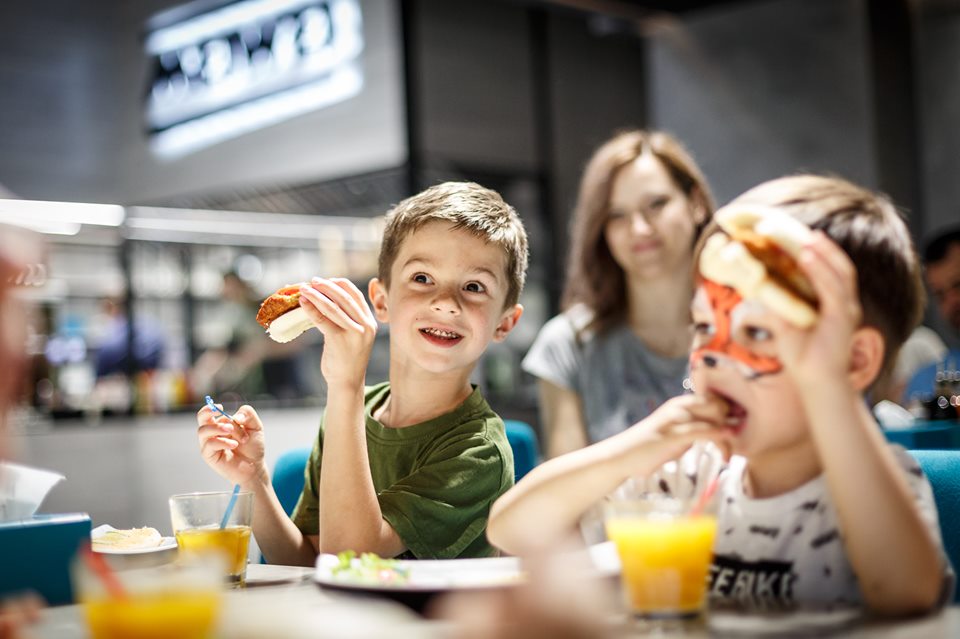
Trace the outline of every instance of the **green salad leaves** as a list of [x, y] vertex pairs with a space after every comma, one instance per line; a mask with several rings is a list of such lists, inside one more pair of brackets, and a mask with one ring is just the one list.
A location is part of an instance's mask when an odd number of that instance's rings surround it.
[[337, 553], [338, 564], [332, 568], [331, 573], [335, 578], [356, 583], [379, 585], [399, 585], [406, 584], [409, 579], [409, 569], [403, 567], [398, 560], [382, 558], [374, 553], [362, 553], [358, 558], [356, 552], [351, 550]]

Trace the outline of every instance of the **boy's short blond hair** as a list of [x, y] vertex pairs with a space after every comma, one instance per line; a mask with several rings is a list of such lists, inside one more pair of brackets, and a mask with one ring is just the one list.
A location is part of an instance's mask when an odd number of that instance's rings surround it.
[[[814, 229], [820, 229], [847, 253], [857, 270], [857, 283], [864, 324], [880, 331], [885, 343], [884, 361], [877, 379], [885, 377], [891, 369], [901, 346], [920, 321], [925, 303], [925, 295], [917, 252], [903, 218], [888, 198], [840, 178], [814, 175], [796, 175], [768, 181], [744, 193], [728, 205], [745, 204], [776, 207], [794, 216]], [[720, 230], [714, 221], [705, 231], [697, 247], [696, 260], [707, 237]]]
[[[386, 223], [379, 256], [378, 276], [386, 286], [390, 286], [390, 272], [403, 241], [408, 235], [429, 222], [440, 221], [451, 223], [455, 229], [463, 229], [501, 248], [507, 257], [506, 275], [509, 284], [504, 309], [517, 303], [524, 285], [528, 259], [528, 241], [522, 222], [514, 209], [497, 192], [469, 182], [445, 182], [429, 188], [400, 202], [386, 214]], [[446, 246], [438, 246], [437, 251], [456, 250]]]

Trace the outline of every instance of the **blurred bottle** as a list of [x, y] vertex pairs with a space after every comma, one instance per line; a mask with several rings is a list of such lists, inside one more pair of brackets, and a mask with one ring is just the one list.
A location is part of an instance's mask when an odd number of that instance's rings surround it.
[[956, 376], [955, 364], [951, 364], [948, 369], [946, 361], [938, 365], [934, 380], [933, 396], [928, 405], [928, 420], [953, 420], [957, 418], [957, 388], [954, 380]]

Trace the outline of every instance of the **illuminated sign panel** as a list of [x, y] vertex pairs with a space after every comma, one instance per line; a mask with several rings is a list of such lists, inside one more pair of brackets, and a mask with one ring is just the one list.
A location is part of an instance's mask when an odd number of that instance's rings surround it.
[[364, 47], [362, 18], [358, 0], [243, 0], [151, 30], [144, 44], [153, 66], [146, 104], [146, 119], [153, 151], [161, 157], [175, 158], [227, 139], [354, 97], [363, 87], [361, 56]]

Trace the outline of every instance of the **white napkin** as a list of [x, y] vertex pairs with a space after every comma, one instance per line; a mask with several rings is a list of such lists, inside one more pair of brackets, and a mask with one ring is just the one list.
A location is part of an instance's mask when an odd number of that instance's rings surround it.
[[65, 477], [59, 473], [6, 462], [0, 462], [0, 523], [28, 519], [33, 516], [50, 490]]
[[882, 427], [888, 429], [904, 429], [913, 427], [915, 419], [913, 415], [904, 408], [897, 404], [888, 400], [882, 400], [874, 406], [873, 411], [876, 418]]

